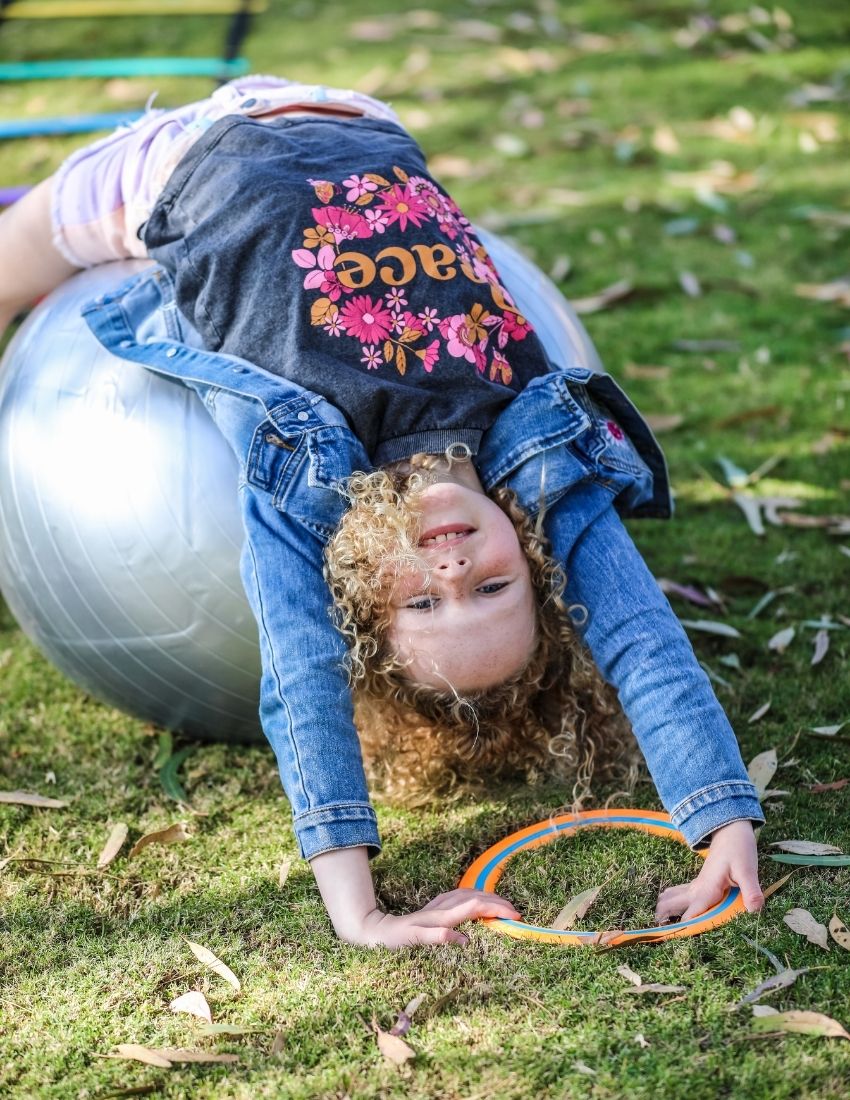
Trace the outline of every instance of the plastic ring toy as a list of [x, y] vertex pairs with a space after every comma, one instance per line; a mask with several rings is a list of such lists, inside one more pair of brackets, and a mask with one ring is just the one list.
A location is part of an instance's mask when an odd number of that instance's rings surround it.
[[[527, 851], [547, 844], [575, 830], [588, 827], [634, 829], [687, 844], [685, 837], [672, 825], [668, 814], [653, 811], [620, 809], [607, 809], [558, 816], [519, 830], [495, 844], [475, 860], [463, 875], [458, 885], [493, 893], [509, 859], [521, 851]], [[731, 888], [717, 905], [696, 918], [652, 927], [611, 932], [563, 930], [541, 927], [510, 919], [486, 918], [483, 923], [498, 932], [515, 938], [564, 945], [586, 945], [595, 943], [610, 947], [626, 943], [688, 937], [696, 935], [726, 923], [745, 910], [739, 889]], [[696, 852], [704, 858], [706, 852]]]

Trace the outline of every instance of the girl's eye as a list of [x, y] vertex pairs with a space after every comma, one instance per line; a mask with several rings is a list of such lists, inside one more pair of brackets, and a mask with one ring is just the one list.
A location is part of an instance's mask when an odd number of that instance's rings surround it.
[[436, 601], [434, 597], [430, 596], [422, 596], [415, 599], [411, 602], [405, 605], [408, 609], [412, 609], [420, 611], [431, 610], [436, 606]]
[[507, 587], [509, 582], [495, 582], [481, 586], [477, 590], [478, 592], [486, 595], [495, 593]]

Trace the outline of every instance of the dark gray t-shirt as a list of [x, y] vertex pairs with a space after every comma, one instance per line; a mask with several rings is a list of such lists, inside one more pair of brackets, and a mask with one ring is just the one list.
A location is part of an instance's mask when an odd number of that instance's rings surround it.
[[490, 258], [460, 209], [429, 175], [420, 146], [400, 127], [384, 120], [301, 117], [264, 122], [231, 115], [213, 124], [178, 165], [141, 233], [149, 253], [174, 276], [178, 306], [211, 349], [242, 357], [326, 397], [345, 414], [373, 461], [379, 465], [423, 451], [437, 453], [459, 440], [476, 452], [481, 436], [528, 381], [550, 369], [541, 343], [501, 283]]

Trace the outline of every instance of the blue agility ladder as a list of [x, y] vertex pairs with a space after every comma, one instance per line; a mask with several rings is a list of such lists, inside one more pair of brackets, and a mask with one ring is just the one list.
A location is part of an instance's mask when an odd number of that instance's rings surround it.
[[105, 78], [172, 75], [179, 76], [208, 76], [218, 79], [228, 79], [246, 73], [250, 67], [244, 57], [228, 60], [220, 58], [151, 57], [147, 58], [117, 58], [12, 62], [0, 64], [0, 81], [47, 80], [69, 78]]

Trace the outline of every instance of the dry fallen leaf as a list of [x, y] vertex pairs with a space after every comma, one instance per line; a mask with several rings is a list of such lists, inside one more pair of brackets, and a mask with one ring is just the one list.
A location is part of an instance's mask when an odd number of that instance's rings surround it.
[[126, 824], [118, 823], [113, 827], [107, 840], [98, 858], [97, 865], [97, 869], [103, 869], [110, 865], [117, 856], [127, 837], [128, 833], [128, 828]]
[[739, 631], [735, 628], [725, 623], [712, 620], [691, 620], [681, 619], [682, 625], [690, 629], [723, 637], [738, 638], [742, 637]]
[[796, 868], [767, 886], [763, 890], [763, 897], [766, 900], [781, 889], [796, 872]]
[[838, 279], [827, 283], [815, 284], [796, 284], [793, 291], [797, 296], [823, 302], [833, 302], [846, 306], [850, 306], [850, 279]]
[[803, 855], [817, 855], [842, 854], [842, 849], [832, 845], [804, 840], [789, 839], [776, 842], [771, 842], [770, 847], [775, 847], [787, 852]]
[[772, 636], [767, 645], [768, 649], [782, 654], [792, 642], [795, 635], [795, 627], [788, 627], [781, 630]]
[[693, 272], [686, 270], [679, 272], [678, 279], [680, 285], [683, 291], [690, 297], [696, 298], [702, 296], [702, 288], [698, 278]]
[[752, 1007], [752, 1013], [754, 1017], [759, 1017], [774, 1016], [779, 1014], [779, 1010], [772, 1006], [764, 1004], [754, 1004]]
[[635, 1036], [635, 1040], [642, 1049], [646, 1049], [650, 1047], [650, 1044], [642, 1033], [637, 1033]]
[[576, 922], [585, 915], [596, 899], [602, 887], [600, 886], [586, 890], [571, 898], [554, 919], [550, 927], [557, 930], [566, 930], [572, 928]]
[[223, 1064], [231, 1064], [239, 1061], [239, 1056], [234, 1054], [220, 1054], [204, 1051], [191, 1050], [183, 1048], [154, 1048], [154, 1052], [162, 1056], [172, 1063]]
[[17, 790], [13, 791], [0, 791], [0, 803], [13, 804], [41, 808], [64, 808], [68, 806], [68, 802], [51, 798], [30, 792]]
[[605, 288], [597, 294], [583, 298], [571, 299], [571, 304], [576, 313], [583, 314], [588, 314], [600, 311], [630, 296], [634, 291], [634, 285], [629, 280], [622, 280]]
[[772, 700], [768, 700], [767, 702], [758, 707], [748, 719], [748, 723], [752, 724], [756, 722], [766, 715], [770, 708]]
[[202, 945], [187, 939], [188, 946], [199, 961], [211, 969], [230, 984], [238, 993], [241, 989], [241, 983], [232, 970], [211, 951]]
[[643, 986], [643, 980], [641, 976], [632, 970], [626, 964], [617, 967], [617, 972], [623, 977], [636, 986]]
[[172, 1062], [157, 1051], [140, 1044], [127, 1043], [117, 1045], [116, 1052], [112, 1057], [134, 1060], [160, 1068], [172, 1068]]
[[830, 641], [829, 632], [825, 629], [819, 629], [814, 636], [814, 650], [810, 665], [814, 666], [820, 663], [828, 652]]
[[792, 969], [787, 968], [769, 977], [741, 999], [734, 1007], [737, 1009], [747, 1004], [751, 1004], [769, 992], [790, 987], [798, 978], [808, 972], [809, 968]]
[[828, 925], [829, 932], [835, 942], [844, 949], [850, 951], [850, 932], [844, 923], [834, 914]]
[[850, 779], [846, 778], [827, 783], [813, 784], [808, 788], [811, 793], [821, 793], [838, 790], [842, 789], [850, 783]]
[[284, 859], [280, 865], [278, 875], [278, 884], [280, 889], [283, 889], [288, 878], [292, 865], [292, 859]]
[[402, 1037], [384, 1031], [373, 1022], [373, 1027], [377, 1036], [377, 1046], [385, 1058], [397, 1065], [401, 1065], [416, 1057], [416, 1052]]
[[419, 994], [408, 1003], [398, 1014], [396, 1022], [390, 1030], [391, 1035], [402, 1037], [409, 1031], [412, 1023], [412, 1017], [425, 999], [425, 994]]
[[650, 983], [626, 988], [624, 992], [628, 994], [665, 993], [680, 993], [686, 990], [686, 986], [658, 983]]
[[209, 1023], [212, 1023], [210, 1007], [203, 993], [199, 991], [190, 991], [176, 998], [170, 1002], [169, 1007], [175, 1013], [183, 1012], [205, 1020]]
[[149, 845], [154, 844], [160, 844], [167, 845], [177, 843], [189, 839], [190, 835], [184, 822], [178, 822], [165, 829], [151, 832], [141, 837], [133, 846], [128, 854], [128, 858], [132, 858]]
[[807, 910], [793, 907], [783, 918], [784, 923], [795, 932], [805, 936], [808, 941], [828, 951], [829, 949], [827, 928], [816, 920]]
[[840, 1038], [850, 1040], [850, 1035], [840, 1023], [828, 1016], [815, 1012], [793, 1010], [752, 1020], [754, 1031], [761, 1033], [784, 1032], [795, 1032], [820, 1036]]
[[772, 748], [753, 758], [748, 767], [749, 778], [756, 788], [758, 796], [762, 797], [769, 785], [777, 769], [778, 761], [776, 750]]
[[652, 431], [657, 434], [660, 434], [676, 430], [684, 423], [684, 416], [677, 414], [658, 414], [646, 413], [643, 418]]

